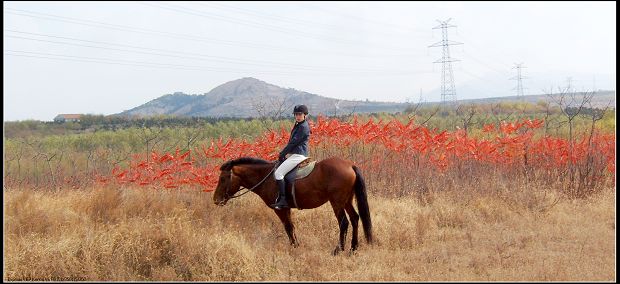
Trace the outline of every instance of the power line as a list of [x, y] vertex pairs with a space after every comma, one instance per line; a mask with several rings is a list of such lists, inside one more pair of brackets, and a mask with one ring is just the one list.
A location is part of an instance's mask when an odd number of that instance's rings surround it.
[[[57, 54], [49, 53], [33, 52], [14, 50], [5, 50], [5, 55], [36, 58], [54, 59], [58, 60], [82, 62], [104, 63], [107, 64], [122, 65], [146, 67], [151, 67], [184, 70], [198, 70], [221, 71], [232, 71], [230, 70], [214, 68], [207, 68], [203, 66], [192, 66], [175, 64], [155, 63], [140, 61], [136, 61], [104, 58], [86, 57], [70, 55]], [[248, 70], [231, 70], [233, 71], [250, 71]]]
[[[484, 51], [485, 56], [488, 57], [498, 63], [503, 67], [507, 69], [509, 67], [513, 65], [507, 62], [509, 61], [505, 61], [505, 58], [511, 58], [515, 56], [510, 56], [498, 49], [491, 50], [477, 44], [469, 38], [462, 35], [462, 33], [459, 35], [465, 40], [467, 40], [468, 44], [471, 42], [475, 49], [480, 51]], [[545, 66], [536, 66], [537, 70], [542, 70], [547, 73], [554, 74], [558, 72], [548, 69], [546, 69]]]
[[[103, 22], [80, 19], [30, 11], [10, 8], [5, 8], [5, 13], [20, 16], [68, 23], [88, 26], [106, 29], [150, 35], [161, 36], [170, 38], [187, 40], [204, 43], [252, 48], [260, 48], [269, 51], [284, 51], [300, 53], [308, 53], [308, 52], [342, 56], [365, 58], [403, 57], [409, 57], [417, 54], [363, 54], [363, 55], [346, 52], [311, 50], [296, 48], [288, 48], [280, 46], [260, 44], [253, 42], [233, 41], [193, 35], [174, 33], [156, 30], [130, 26], [113, 24]], [[22, 13], [12, 12], [15, 11]]]
[[237, 19], [223, 16], [212, 13], [197, 10], [177, 5], [167, 4], [163, 6], [150, 3], [139, 2], [141, 4], [191, 15], [209, 18], [245, 25], [279, 32], [289, 35], [329, 41], [330, 42], [345, 44], [349, 44], [358, 46], [362, 44], [366, 46], [373, 46], [393, 50], [404, 51], [408, 49], [400, 48], [388, 47], [370, 43], [357, 41], [345, 40], [339, 37], [332, 37], [305, 32], [293, 29], [284, 28], [267, 24], [244, 20]]
[[464, 53], [468, 58], [474, 60], [472, 61], [476, 62], [482, 66], [483, 66], [503, 76], [509, 75], [509, 72], [504, 70], [505, 71], [496, 68], [486, 63], [480, 59], [467, 52], [464, 52]]
[[[488, 84], [488, 79], [483, 78], [478, 75], [471, 72], [465, 69], [462, 69], [461, 72], [474, 78], [482, 82], [484, 82], [487, 84], [477, 84], [476, 87], [476, 91], [484, 94], [488, 97], [500, 97], [503, 92], [492, 89], [486, 87]], [[481, 89], [487, 90], [485, 91], [481, 91]], [[466, 85], [472, 86], [469, 84], [463, 84]]]
[[418, 29], [414, 29], [391, 23], [388, 23], [362, 17], [355, 15], [348, 14], [327, 9], [326, 8], [312, 5], [307, 2], [303, 2], [304, 6], [336, 15], [340, 17], [346, 17], [354, 19], [360, 20], [366, 23], [372, 23], [384, 26], [390, 26], [392, 29], [397, 28], [408, 34], [414, 33], [418, 33], [429, 34], [424, 30]]
[[[164, 35], [167, 37], [199, 41], [213, 43], [246, 46], [254, 47], [259, 45], [253, 43], [216, 39], [212, 38], [198, 37], [193, 35], [165, 32], [156, 30], [120, 25], [94, 21], [60, 16], [23, 10], [9, 8], [5, 8], [5, 10], [13, 10], [21, 12], [30, 13], [35, 15], [22, 14], [9, 11], [5, 13], [16, 15], [42, 19], [56, 21], [101, 28], [108, 29], [132, 32], [151, 35]], [[267, 46], [269, 48], [279, 48], [276, 46]]]
[[469, 43], [468, 44], [471, 42], [471, 45], [477, 50], [484, 51], [485, 56], [490, 57], [496, 61], [494, 62], [500, 63], [503, 67], [507, 68], [512, 65], [507, 63], [507, 61], [504, 61], [504, 58], [508, 58], [512, 57], [507, 55], [502, 52], [502, 55], [499, 54], [500, 51], [496, 49], [490, 50], [492, 49], [487, 49], [486, 47], [479, 45], [474, 41], [471, 40], [471, 38], [463, 36], [462, 32], [458, 35]]
[[[118, 46], [132, 48], [128, 49], [107, 47], [92, 45], [58, 41], [32, 38], [18, 36], [6, 35], [6, 37], [35, 41], [83, 47], [109, 50], [134, 53], [170, 57], [186, 59], [195, 59], [209, 61], [221, 62], [237, 64], [260, 66], [267, 66], [279, 68], [306, 70], [338, 70], [350, 72], [409, 72], [401, 70], [385, 70], [371, 69], [349, 68], [322, 66], [296, 65], [297, 64], [278, 63], [266, 61], [239, 59], [201, 54], [175, 51], [134, 46], [130, 45], [116, 44], [65, 37], [52, 36], [23, 32], [19, 33], [24, 33], [48, 37], [52, 37], [98, 44]], [[153, 50], [159, 52], [142, 51], [140, 50]], [[130, 50], [132, 49], [139, 49], [137, 50]], [[11, 30], [8, 31], [16, 32]]]
[[[246, 72], [258, 72], [262, 74], [281, 75], [294, 75], [294, 73], [285, 71], [263, 70], [241, 69], [237, 69], [217, 68], [205, 66], [187, 65], [163, 63], [157, 63], [141, 61], [137, 61], [117, 59], [90, 57], [85, 57], [72, 55], [36, 52], [13, 50], [5, 50], [5, 55], [24, 57], [50, 59], [65, 61], [100, 63], [116, 65], [121, 65], [145, 67], [163, 68], [167, 69], [180, 70], [205, 71], [226, 72], [233, 72], [237, 73]], [[308, 75], [322, 75], [326, 76], [343, 75], [349, 75], [362, 76], [366, 75], [375, 76], [396, 76], [403, 75], [408, 76], [412, 74], [416, 74], [431, 73], [426, 71], [415, 71], [417, 72], [401, 73], [396, 72], [390, 73], [372, 74], [368, 73], [338, 72], [302, 73]]]
[[[102, 47], [63, 42], [44, 40], [7, 35], [7, 37], [47, 42], [59, 44], [65, 44], [86, 47], [108, 49], [117, 51], [132, 52], [162, 56], [169, 56], [188, 59], [193, 59], [208, 60], [231, 63], [242, 64], [251, 64], [261, 66], [271, 66], [291, 68], [310, 69], [318, 69], [362, 71], [374, 72], [393, 71], [393, 70], [364, 69], [356, 68], [348, 68], [325, 66], [316, 66], [282, 63], [258, 60], [244, 59], [209, 55], [197, 53], [183, 52], [179, 51], [145, 47], [130, 45], [110, 43], [98, 41], [94, 41], [75, 38], [34, 33], [5, 29], [5, 31], [16, 33], [61, 39], [75, 41], [91, 43], [102, 45], [107, 45], [125, 47], [141, 50], [155, 51], [173, 54], [173, 55], [149, 52], [143, 52], [132, 50]], [[190, 55], [191, 56], [174, 56], [174, 54]]]
[[445, 21], [436, 20], [441, 24], [432, 29], [442, 29], [442, 40], [428, 47], [433, 47], [442, 46], [442, 58], [433, 63], [442, 63], [442, 72], [441, 101], [443, 105], [449, 98], [452, 102], [456, 102], [456, 92], [454, 84], [454, 79], [452, 67], [451, 62], [460, 61], [450, 57], [449, 46], [452, 45], [463, 44], [461, 43], [448, 40], [448, 34], [447, 29], [450, 27], [457, 27], [454, 25], [448, 24], [451, 18]]
[[[330, 29], [339, 29], [343, 28], [343, 26], [319, 22], [311, 21], [304, 19], [294, 18], [271, 14], [267, 14], [250, 9], [244, 8], [225, 5], [215, 2], [194, 2], [197, 4], [202, 6], [211, 7], [228, 11], [231, 11], [248, 15], [258, 16], [262, 18], [270, 19], [287, 23], [290, 23], [312, 27], [321, 26]], [[383, 31], [373, 31], [373, 33], [386, 35], [389, 36], [394, 36], [397, 34], [391, 33], [387, 33]], [[396, 36], [403, 37], [402, 33], [400, 33]]]

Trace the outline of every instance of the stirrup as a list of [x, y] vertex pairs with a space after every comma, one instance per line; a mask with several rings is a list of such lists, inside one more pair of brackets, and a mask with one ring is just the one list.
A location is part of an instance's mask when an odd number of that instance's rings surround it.
[[288, 203], [285, 201], [282, 200], [285, 199], [280, 196], [278, 196], [277, 200], [276, 198], [276, 203], [272, 205], [273, 208], [277, 210], [289, 208]]

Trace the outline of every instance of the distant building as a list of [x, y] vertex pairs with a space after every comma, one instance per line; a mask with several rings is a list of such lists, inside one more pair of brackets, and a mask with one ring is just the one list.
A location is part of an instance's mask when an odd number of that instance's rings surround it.
[[54, 118], [54, 122], [64, 123], [65, 122], [79, 122], [82, 115], [80, 114], [59, 114]]

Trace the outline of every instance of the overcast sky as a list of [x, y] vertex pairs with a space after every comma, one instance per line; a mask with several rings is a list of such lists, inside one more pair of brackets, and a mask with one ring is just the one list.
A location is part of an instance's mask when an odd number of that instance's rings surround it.
[[616, 61], [616, 2], [267, 2], [20, 2], [3, 1], [4, 120], [51, 120], [59, 113], [113, 114], [127, 110], [169, 93], [203, 94], [226, 82], [245, 77], [252, 77], [279, 86], [339, 99], [405, 102], [422, 100], [440, 101], [441, 64], [432, 63], [442, 57], [441, 47], [428, 47], [442, 40], [438, 19], [444, 21], [451, 18], [447, 39], [464, 44], [450, 46], [450, 56], [461, 61], [452, 63], [457, 99], [515, 95], [516, 80], [509, 79], [516, 75], [515, 63], [523, 63], [525, 94], [540, 94], [544, 88], [566, 86], [569, 76], [577, 89], [615, 89]]

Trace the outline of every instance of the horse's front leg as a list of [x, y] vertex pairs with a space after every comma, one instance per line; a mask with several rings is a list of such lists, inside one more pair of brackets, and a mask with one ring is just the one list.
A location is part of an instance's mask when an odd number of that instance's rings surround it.
[[289, 238], [290, 243], [293, 247], [297, 247], [299, 244], [297, 241], [294, 230], [295, 229], [291, 219], [291, 214], [290, 209], [283, 209], [279, 210], [275, 210], [275, 211], [277, 215], [280, 219], [284, 226], [284, 228]]

